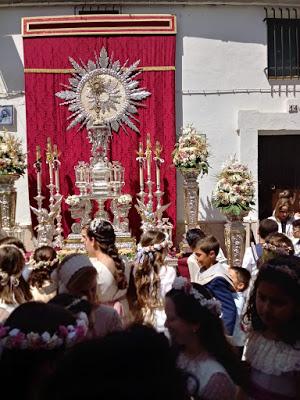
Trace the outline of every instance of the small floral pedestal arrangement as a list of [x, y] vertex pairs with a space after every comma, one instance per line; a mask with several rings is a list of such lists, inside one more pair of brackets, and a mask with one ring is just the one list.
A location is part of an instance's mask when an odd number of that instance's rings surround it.
[[116, 236], [116, 246], [120, 255], [126, 257], [131, 260], [133, 260], [135, 256], [136, 252], [136, 244], [135, 239], [131, 237], [131, 234], [129, 230], [129, 222], [128, 215], [129, 211], [132, 206], [132, 196], [129, 194], [122, 194], [112, 202], [112, 210], [114, 215], [113, 224]]
[[84, 246], [81, 242], [81, 232], [82, 226], [86, 224], [90, 220], [91, 204], [89, 199], [83, 196], [79, 195], [70, 195], [66, 198], [65, 202], [69, 207], [72, 219], [76, 220], [71, 224], [71, 232], [65, 241], [67, 249], [72, 250], [79, 251], [83, 250]]
[[78, 219], [83, 217], [83, 208], [81, 204], [81, 201], [80, 196], [76, 195], [70, 195], [66, 198], [65, 203], [70, 206], [69, 207], [72, 219]]
[[14, 137], [14, 135], [5, 131], [0, 133], [0, 216], [0, 224], [1, 228], [8, 231], [9, 234], [15, 225], [15, 218], [17, 194], [14, 184], [19, 177], [25, 173], [26, 167], [26, 154], [23, 152], [21, 140]]
[[132, 196], [129, 194], [124, 194], [117, 198], [118, 221], [118, 228], [119, 228], [121, 232], [125, 233], [129, 232], [129, 225], [128, 214], [130, 209], [132, 205]]
[[197, 181], [198, 177], [207, 174], [209, 166], [208, 161], [209, 152], [208, 151], [208, 146], [205, 135], [199, 133], [193, 125], [191, 123], [181, 130], [181, 134], [173, 152], [173, 163], [183, 176], [184, 182], [184, 208], [185, 230], [196, 227], [198, 224], [199, 198], [199, 185]]
[[219, 209], [227, 218], [229, 222], [225, 224], [224, 234], [228, 260], [230, 266], [236, 266], [241, 267], [245, 249], [246, 232], [242, 222], [244, 216], [246, 216], [254, 204], [254, 197], [255, 191], [253, 178], [247, 166], [239, 162], [234, 157], [226, 162], [218, 176], [217, 184], [213, 194], [212, 201], [215, 207]]

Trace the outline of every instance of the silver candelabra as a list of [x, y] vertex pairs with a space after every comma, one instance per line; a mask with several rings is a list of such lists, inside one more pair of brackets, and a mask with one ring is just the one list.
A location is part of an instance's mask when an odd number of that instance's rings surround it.
[[[170, 203], [163, 205], [162, 200], [164, 193], [161, 189], [161, 166], [164, 162], [164, 160], [161, 156], [162, 150], [163, 150], [161, 144], [157, 141], [155, 145], [154, 153], [154, 157], [152, 157], [152, 147], [150, 137], [148, 133], [146, 144], [146, 149], [144, 153], [142, 141], [139, 144], [139, 149], [137, 153], [138, 157], [136, 159], [139, 163], [140, 192], [136, 194], [138, 196], [136, 208], [141, 217], [142, 221], [141, 228], [143, 232], [154, 228], [161, 229], [163, 212], [169, 207]], [[156, 174], [155, 179], [156, 187], [156, 191], [153, 192], [154, 183], [152, 180], [151, 175], [152, 159], [155, 163], [155, 168]], [[144, 183], [144, 168], [146, 167], [147, 179]], [[153, 200], [155, 195], [156, 201], [156, 208]], [[145, 192], [145, 185], [147, 188], [147, 192]], [[170, 240], [172, 236], [170, 231]]]
[[58, 156], [57, 146], [55, 144], [52, 149], [51, 139], [49, 137], [47, 141], [46, 158], [46, 162], [49, 168], [49, 183], [47, 187], [49, 190], [49, 210], [48, 210], [42, 206], [45, 198], [41, 193], [42, 173], [42, 162], [40, 146], [37, 146], [36, 151], [36, 161], [34, 164], [37, 176], [37, 196], [34, 197], [37, 203], [37, 208], [31, 206], [30, 208], [37, 217], [38, 221], [38, 224], [35, 229], [37, 230], [37, 246], [48, 245], [60, 248], [63, 246], [63, 238], [62, 233], [63, 231], [61, 222], [62, 218], [61, 213], [61, 209], [62, 195], [60, 194], [59, 175], [60, 163]]

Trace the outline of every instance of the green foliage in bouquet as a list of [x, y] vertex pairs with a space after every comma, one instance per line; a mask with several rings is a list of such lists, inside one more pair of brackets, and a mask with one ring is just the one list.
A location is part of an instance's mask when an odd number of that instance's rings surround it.
[[23, 175], [26, 169], [26, 155], [27, 154], [23, 153], [21, 140], [16, 138], [13, 134], [6, 132], [2, 132], [0, 135], [0, 175], [12, 174]]
[[217, 177], [218, 179], [216, 187], [213, 193], [212, 200], [214, 206], [219, 209], [224, 214], [230, 214], [238, 216], [249, 212], [254, 204], [254, 198], [255, 190], [253, 177], [247, 166], [240, 163], [235, 158], [231, 158], [223, 167], [221, 171]]
[[190, 124], [185, 128], [181, 128], [181, 134], [178, 141], [172, 154], [173, 158], [173, 162], [176, 167], [180, 169], [188, 169], [195, 168], [199, 169], [202, 174], [203, 175], [207, 174], [209, 169], [208, 158], [209, 154], [208, 149], [208, 145], [206, 140], [205, 135], [201, 135], [193, 126], [194, 125]]

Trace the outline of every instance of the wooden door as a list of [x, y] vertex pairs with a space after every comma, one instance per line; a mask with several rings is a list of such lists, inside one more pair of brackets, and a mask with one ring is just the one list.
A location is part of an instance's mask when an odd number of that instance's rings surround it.
[[294, 211], [299, 213], [300, 209], [300, 135], [260, 135], [258, 138], [258, 187], [259, 209], [259, 219], [267, 218], [272, 214], [280, 192], [287, 189], [291, 190], [294, 194]]

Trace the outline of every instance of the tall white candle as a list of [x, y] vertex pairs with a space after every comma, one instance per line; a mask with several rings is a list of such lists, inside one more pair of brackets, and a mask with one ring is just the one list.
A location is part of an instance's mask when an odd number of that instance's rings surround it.
[[54, 144], [53, 147], [53, 158], [54, 156], [53, 164], [55, 180], [55, 185], [56, 191], [58, 194], [60, 190], [59, 175], [59, 171], [60, 163], [58, 159], [58, 149], [56, 144]]
[[143, 163], [144, 162], [140, 161], [140, 188], [142, 192], [144, 188], [144, 183], [143, 168]]
[[141, 141], [139, 144], [139, 153], [138, 151], [139, 159], [138, 157], [139, 165], [139, 169], [140, 187], [140, 191], [142, 192], [144, 189], [144, 179], [143, 162], [143, 145]]
[[52, 161], [49, 161], [49, 170], [50, 184], [53, 184], [53, 165]]
[[147, 159], [147, 177], [148, 181], [151, 181], [151, 161], [150, 157], [148, 158]]
[[55, 171], [55, 181], [56, 191], [58, 194], [60, 190], [59, 177], [59, 167], [57, 164]]
[[38, 196], [41, 192], [41, 172], [39, 171], [37, 171], [37, 188]]
[[161, 189], [160, 188], [160, 162], [158, 159], [156, 162], [156, 182], [157, 190]]
[[148, 181], [151, 181], [151, 153], [152, 155], [151, 146], [150, 136], [148, 133], [147, 138], [147, 146], [145, 154], [146, 154], [147, 164], [147, 177]]

